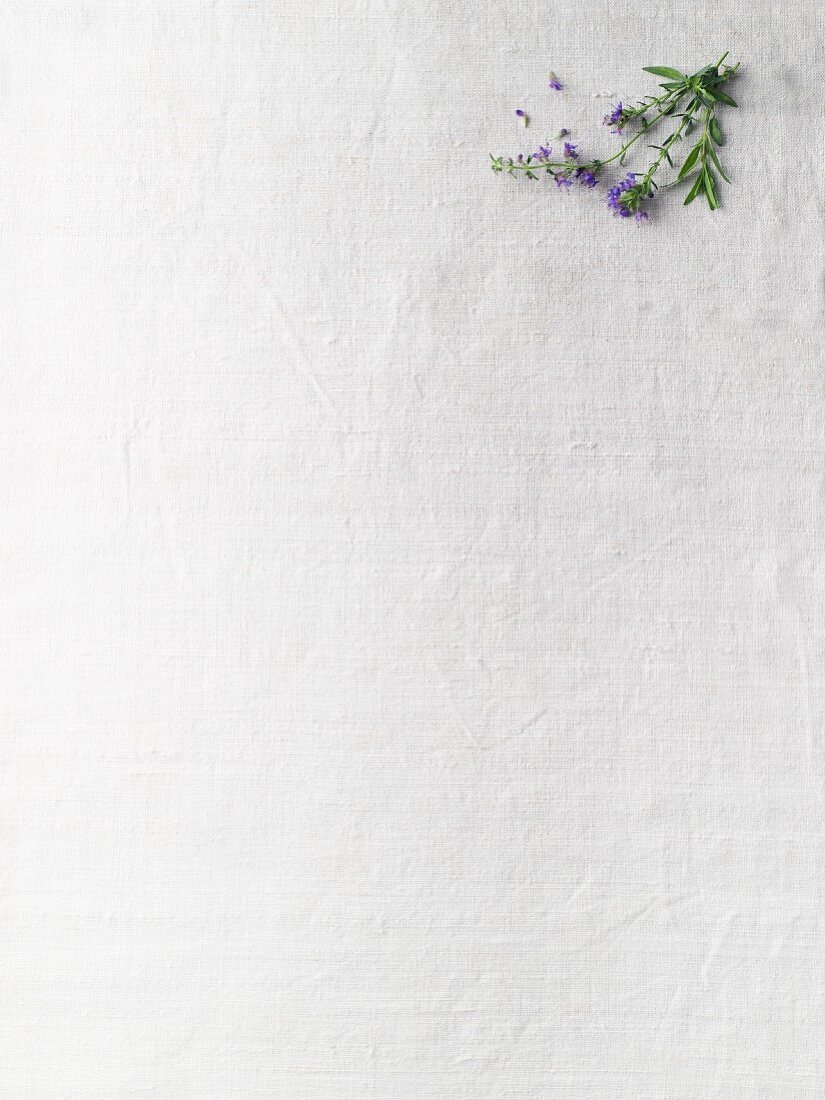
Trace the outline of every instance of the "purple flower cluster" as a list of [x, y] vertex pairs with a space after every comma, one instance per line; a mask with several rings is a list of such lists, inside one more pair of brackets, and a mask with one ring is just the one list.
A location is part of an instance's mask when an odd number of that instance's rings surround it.
[[608, 191], [607, 200], [608, 207], [616, 214], [623, 217], [630, 217], [631, 211], [621, 201], [621, 195], [635, 187], [636, 177], [635, 173], [629, 173], [627, 177]]
[[[569, 142], [565, 142], [563, 152], [564, 159], [569, 167], [553, 169], [551, 166], [552, 150], [549, 146], [540, 145], [536, 151], [525, 158], [523, 154], [519, 154], [515, 159], [516, 166], [545, 166], [552, 176], [557, 187], [561, 189], [572, 187], [575, 181], [581, 186], [591, 189], [596, 187], [598, 183], [597, 173], [585, 167], [577, 166], [574, 162], [580, 158], [576, 146]], [[564, 129], [561, 133], [568, 135], [571, 131]]]
[[628, 176], [608, 191], [607, 204], [614, 214], [626, 219], [635, 215], [635, 219], [640, 222], [648, 220], [648, 213], [640, 208], [641, 204], [645, 197], [636, 181], [636, 174], [631, 172]]
[[623, 106], [620, 101], [613, 110], [611, 114], [604, 116], [603, 123], [609, 126], [614, 127], [611, 132], [619, 135], [622, 131], [623, 113]]
[[572, 175], [569, 170], [561, 172], [555, 175], [555, 179], [557, 187], [571, 187], [575, 179], [580, 185], [591, 189], [597, 186], [598, 180], [596, 174], [588, 169], [580, 168], [576, 168]]

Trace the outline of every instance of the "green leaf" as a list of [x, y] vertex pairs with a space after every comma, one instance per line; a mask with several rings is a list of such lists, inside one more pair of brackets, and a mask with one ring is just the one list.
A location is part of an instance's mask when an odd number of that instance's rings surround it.
[[661, 151], [667, 160], [669, 165], [673, 166], [673, 162], [667, 147], [653, 144], [652, 144], [647, 147]]
[[701, 172], [695, 180], [693, 185], [684, 202], [684, 205], [688, 205], [693, 202], [699, 193], [704, 190], [704, 176]]
[[705, 181], [704, 187], [709, 206], [712, 211], [717, 209], [719, 205], [716, 193], [714, 178], [712, 172], [706, 165], [702, 174]]
[[715, 166], [724, 180], [729, 183], [731, 182], [730, 178], [726, 174], [712, 145], [708, 143], [708, 152]]
[[661, 76], [671, 80], [682, 82], [688, 79], [684, 74], [674, 68], [663, 66], [645, 66], [642, 70], [654, 75]]
[[701, 143], [697, 143], [689, 153], [678, 175], [678, 180], [685, 178], [694, 167], [699, 155]]
[[730, 96], [718, 89], [714, 88], [706, 87], [705, 90], [712, 98], [720, 102], [733, 107], [738, 107], [738, 104]]
[[720, 147], [724, 145], [724, 137], [716, 117], [712, 117], [709, 126], [709, 132], [714, 142]]

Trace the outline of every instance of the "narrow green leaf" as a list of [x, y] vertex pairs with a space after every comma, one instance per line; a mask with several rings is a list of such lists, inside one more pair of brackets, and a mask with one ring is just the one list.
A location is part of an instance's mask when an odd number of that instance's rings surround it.
[[678, 70], [670, 67], [662, 66], [645, 66], [642, 70], [655, 75], [664, 77], [668, 79], [681, 82], [687, 79], [685, 75]]
[[716, 118], [712, 116], [709, 126], [709, 132], [714, 142], [720, 147], [724, 145], [724, 137], [719, 124]]
[[719, 204], [717, 199], [714, 178], [712, 172], [706, 165], [703, 171], [703, 176], [705, 180], [705, 192], [709, 206], [712, 211], [717, 209]]
[[695, 165], [698, 158], [701, 143], [697, 143], [689, 153], [679, 173], [678, 178], [680, 180], [686, 177]]
[[715, 166], [724, 180], [729, 183], [731, 182], [730, 178], [726, 174], [712, 145], [713, 144], [708, 144], [708, 152]]
[[704, 188], [704, 176], [700, 173], [695, 180], [693, 185], [684, 202], [684, 205], [688, 205], [693, 202], [696, 197]]
[[707, 87], [705, 90], [713, 99], [733, 107], [738, 107], [738, 104], [730, 96], [718, 89]]

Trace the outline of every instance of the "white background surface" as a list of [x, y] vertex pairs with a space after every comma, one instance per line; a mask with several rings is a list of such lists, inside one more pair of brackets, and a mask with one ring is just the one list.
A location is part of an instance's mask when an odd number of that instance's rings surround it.
[[[0, 378], [0, 1029], [0, 1094], [10, 1100], [252, 1100], [821, 1100], [825, 1086], [825, 676], [825, 530], [822, 218], [822, 11], [819, 3], [460, 2], [159, 0], [0, 2], [2, 362]], [[651, 88], [644, 63], [698, 67], [727, 49], [746, 66], [726, 127], [731, 175], [719, 214], [663, 204], [645, 228], [613, 221], [595, 197], [492, 176], [486, 153], [525, 150], [567, 124], [588, 152], [613, 148], [598, 90], [633, 99]], [[550, 66], [568, 86], [561, 97], [545, 89]], [[516, 106], [534, 118], [526, 134], [515, 125]]]

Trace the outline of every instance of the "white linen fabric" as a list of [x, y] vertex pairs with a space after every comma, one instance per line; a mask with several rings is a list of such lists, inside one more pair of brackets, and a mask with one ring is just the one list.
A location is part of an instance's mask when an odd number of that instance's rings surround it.
[[[819, 1], [476, 0], [0, 0], [2, 167], [2, 614], [0, 618], [0, 1094], [13, 1100], [270, 1100], [820, 1100], [825, 1090], [825, 375], [823, 371], [823, 10]], [[646, 227], [613, 220], [596, 194], [492, 176], [487, 154], [527, 151], [566, 125], [584, 152], [616, 147], [600, 120], [615, 96], [633, 100], [656, 86], [643, 64], [699, 67], [727, 50], [744, 65], [725, 124], [729, 174], [718, 214], [665, 196]], [[546, 87], [551, 67], [566, 85], [558, 96]]]

